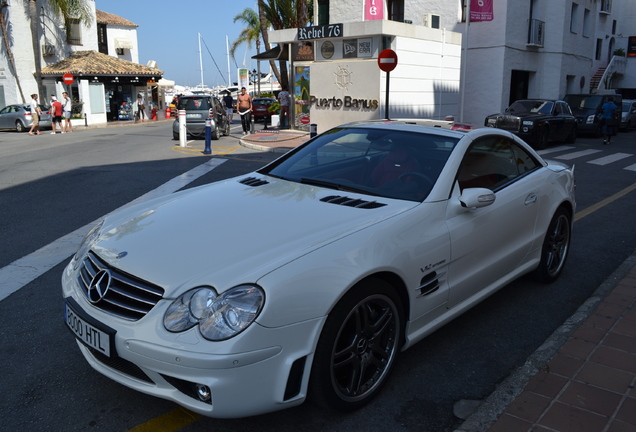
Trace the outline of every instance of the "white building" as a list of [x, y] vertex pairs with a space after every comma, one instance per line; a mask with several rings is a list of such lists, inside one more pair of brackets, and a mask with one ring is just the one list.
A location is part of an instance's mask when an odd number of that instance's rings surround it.
[[[309, 122], [318, 124], [320, 130], [352, 119], [384, 118], [384, 76], [374, 63], [382, 48], [392, 48], [398, 55], [398, 65], [390, 77], [390, 118], [423, 117], [439, 119], [451, 114], [460, 122], [481, 126], [486, 115], [503, 110], [514, 100], [522, 98], [561, 98], [568, 93], [588, 93], [599, 85], [619, 89], [626, 96], [636, 88], [636, 57], [620, 57], [613, 63], [615, 49], [628, 50], [628, 37], [636, 35], [636, 2], [632, 0], [571, 0], [559, 1], [537, 0], [492, 0], [492, 20], [466, 24], [466, 0], [315, 0], [314, 28], [270, 31], [270, 42], [298, 48], [301, 41], [305, 51], [312, 49], [315, 55], [303, 61], [291, 54], [293, 65], [310, 69], [309, 98], [332, 100], [348, 93], [363, 100], [379, 100], [380, 109], [352, 111], [323, 104], [311, 104]], [[348, 41], [371, 39], [371, 55], [364, 58], [346, 59]], [[343, 90], [339, 76], [349, 74], [348, 88]], [[342, 23], [342, 34], [325, 35], [324, 31], [338, 28]], [[326, 43], [330, 59], [321, 55]]]
[[[41, 54], [40, 59], [44, 94], [40, 94], [40, 103], [47, 104], [51, 93], [59, 96], [66, 90], [81, 111], [82, 123], [101, 123], [119, 118], [119, 108], [122, 102], [130, 103], [136, 101], [136, 94], [143, 92], [148, 102], [158, 96], [152, 90], [163, 73], [153, 65], [147, 66], [137, 64], [139, 56], [137, 45], [136, 24], [115, 15], [95, 10], [95, 0], [85, 0], [93, 20], [90, 26], [73, 19], [65, 24], [63, 18], [53, 14], [46, 0], [36, 0], [38, 22], [34, 23], [38, 32]], [[31, 35], [31, 23], [29, 17], [29, 6], [31, 2], [12, 0], [1, 5], [7, 24], [8, 35], [3, 35], [9, 44], [15, 60], [15, 71], [11, 66], [5, 48], [0, 58], [0, 106], [15, 103], [29, 103], [31, 93], [39, 93], [35, 75], [36, 65]], [[72, 75], [72, 84], [65, 83], [64, 75]]]

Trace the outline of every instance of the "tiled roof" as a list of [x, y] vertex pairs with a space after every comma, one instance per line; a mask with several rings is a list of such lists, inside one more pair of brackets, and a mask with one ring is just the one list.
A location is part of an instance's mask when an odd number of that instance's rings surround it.
[[47, 66], [42, 69], [42, 76], [61, 75], [69, 72], [75, 76], [105, 76], [117, 75], [128, 76], [153, 76], [157, 79], [161, 78], [164, 72], [157, 68], [153, 68], [118, 58], [94, 51], [77, 51], [72, 53], [69, 57], [58, 62]]
[[102, 24], [108, 24], [127, 27], [138, 27], [138, 25], [128, 20], [116, 15], [106, 12], [100, 10], [96, 10], [96, 17], [97, 23]]

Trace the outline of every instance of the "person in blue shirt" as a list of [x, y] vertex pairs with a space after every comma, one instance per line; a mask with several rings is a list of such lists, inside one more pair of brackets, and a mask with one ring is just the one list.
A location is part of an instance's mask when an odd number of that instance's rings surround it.
[[615, 116], [615, 112], [617, 108], [613, 101], [613, 97], [609, 97], [607, 102], [601, 106], [601, 111], [602, 131], [604, 139], [603, 140], [603, 144], [606, 145], [611, 143], [611, 137], [615, 134], [616, 120]]

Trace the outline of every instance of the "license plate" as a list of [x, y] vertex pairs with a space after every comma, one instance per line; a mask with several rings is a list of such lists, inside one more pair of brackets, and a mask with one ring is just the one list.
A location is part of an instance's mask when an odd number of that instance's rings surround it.
[[110, 346], [111, 348], [111, 335], [108, 333], [92, 325], [82, 318], [65, 302], [64, 305], [64, 320], [69, 328], [81, 342], [109, 357], [111, 356]]
[[201, 118], [201, 114], [191, 113], [193, 114], [186, 114], [186, 118]]

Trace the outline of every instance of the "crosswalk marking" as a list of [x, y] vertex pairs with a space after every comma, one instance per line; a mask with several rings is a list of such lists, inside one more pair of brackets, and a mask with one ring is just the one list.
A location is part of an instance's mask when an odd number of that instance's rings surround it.
[[570, 160], [586, 156], [597, 153], [602, 152], [602, 150], [589, 149], [587, 150], [583, 150], [559, 156], [556, 156], [555, 159], [566, 160]]
[[570, 146], [559, 146], [557, 147], [553, 147], [546, 149], [541, 150], [537, 152], [539, 154], [543, 156], [543, 155], [562, 151], [569, 150], [574, 148], [576, 147]]
[[624, 159], [628, 157], [633, 156], [632, 154], [622, 153], [616, 153], [611, 155], [605, 156], [601, 158], [590, 161], [588, 161], [588, 163], [598, 165], [605, 165]]
[[[544, 156], [548, 155], [548, 159], [558, 159], [567, 161], [596, 154], [598, 153], [612, 151], [608, 149], [590, 149], [575, 151], [567, 153], [570, 150], [578, 148], [575, 146], [562, 146], [552, 147], [537, 151], [539, 155]], [[588, 161], [586, 163], [603, 166], [634, 156], [634, 154], [617, 152]], [[636, 171], [636, 164], [622, 168], [625, 170], [632, 171]], [[559, 152], [567, 152], [557, 156], [551, 155]]]

